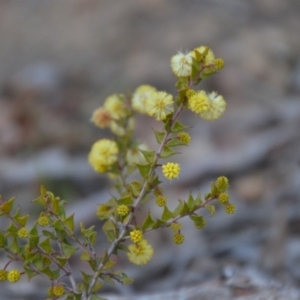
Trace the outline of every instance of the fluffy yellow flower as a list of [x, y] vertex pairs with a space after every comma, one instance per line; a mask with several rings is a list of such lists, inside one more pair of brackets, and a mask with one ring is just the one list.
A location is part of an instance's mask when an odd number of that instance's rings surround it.
[[174, 74], [179, 77], [186, 77], [191, 75], [192, 69], [192, 65], [193, 59], [191, 53], [185, 54], [181, 52], [177, 52], [179, 53], [175, 55], [171, 58], [171, 67]]
[[101, 128], [105, 128], [109, 127], [110, 123], [112, 120], [111, 114], [110, 113], [106, 108], [102, 107], [96, 109], [93, 113], [91, 120], [96, 126]]
[[150, 100], [152, 93], [156, 91], [156, 88], [152, 86], [148, 85], [140, 85], [135, 91], [132, 97], [132, 101], [131, 99], [133, 109], [141, 113], [147, 113], [147, 104], [149, 98]]
[[156, 120], [160, 121], [163, 120], [170, 114], [174, 111], [174, 105], [173, 96], [163, 91], [159, 91], [153, 93], [151, 98], [147, 101], [147, 113], [151, 116], [155, 116]]
[[164, 175], [167, 179], [171, 180], [178, 177], [180, 172], [180, 167], [178, 163], [174, 163], [170, 162], [162, 166], [162, 171]]
[[226, 107], [226, 103], [223, 97], [224, 96], [219, 95], [215, 92], [213, 92], [207, 95], [207, 96], [209, 100], [209, 106], [207, 110], [200, 112], [200, 115], [203, 119], [208, 120], [214, 120], [219, 118], [225, 111]]
[[140, 243], [132, 244], [128, 246], [128, 248], [129, 252], [127, 254], [129, 261], [137, 265], [144, 265], [148, 263], [151, 259], [153, 255], [153, 251], [154, 252], [152, 247], [146, 240], [142, 240]]
[[112, 95], [107, 98], [106, 99], [104, 103], [104, 108], [108, 110], [112, 118], [117, 120], [125, 116], [126, 114], [125, 106], [124, 104], [123, 97], [125, 96], [121, 95], [117, 95], [115, 94], [113, 95]]
[[202, 91], [196, 93], [189, 98], [188, 101], [188, 107], [189, 109], [197, 114], [199, 114], [208, 110], [209, 106], [209, 99], [207, 96], [205, 91], [204, 90], [200, 90]]
[[118, 149], [117, 144], [113, 141], [107, 139], [103, 139], [94, 143], [89, 154], [88, 159], [90, 164], [94, 169], [96, 171], [102, 173], [106, 171], [112, 165], [117, 161]]
[[12, 270], [8, 272], [7, 276], [7, 280], [12, 283], [18, 282], [20, 279], [21, 275], [19, 271], [17, 270]]

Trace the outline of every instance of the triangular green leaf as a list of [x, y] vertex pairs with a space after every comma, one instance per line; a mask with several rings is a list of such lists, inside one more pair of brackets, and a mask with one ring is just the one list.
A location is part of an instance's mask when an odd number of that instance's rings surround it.
[[75, 227], [74, 222], [74, 214], [72, 214], [63, 221], [65, 226], [71, 230], [71, 232], [73, 232]]
[[141, 165], [143, 164], [136, 164], [142, 177], [145, 178], [147, 177], [151, 168], [151, 164]]
[[50, 253], [52, 249], [51, 248], [50, 238], [48, 236], [44, 241], [39, 244], [39, 245], [46, 253]]
[[153, 160], [154, 162], [155, 155], [155, 151], [151, 150], [153, 151], [149, 151], [140, 149], [140, 150], [143, 154], [146, 160], [149, 164], [152, 164]]
[[174, 151], [169, 147], [165, 145], [162, 152], [160, 156], [162, 158], [167, 158], [177, 153]]
[[213, 205], [205, 205], [204, 208], [208, 210], [210, 213], [210, 214], [212, 218], [215, 214], [215, 206]]
[[162, 221], [164, 221], [165, 222], [172, 218], [173, 218], [173, 213], [169, 210], [167, 206], [165, 206], [162, 214], [162, 219], [161, 217]]
[[158, 144], [162, 144], [160, 143], [162, 142], [164, 137], [165, 137], [166, 133], [164, 132], [165, 131], [161, 132], [154, 130], [155, 136], [158, 143]]
[[191, 127], [187, 126], [186, 126], [182, 124], [178, 121], [177, 120], [173, 126], [171, 131], [174, 133], [177, 133], [187, 129]]
[[144, 231], [150, 228], [152, 228], [152, 227], [155, 223], [155, 221], [150, 212], [147, 215], [147, 216], [142, 226], [142, 231]]
[[77, 249], [77, 248], [68, 244], [64, 243], [62, 243], [62, 250], [64, 255], [68, 258], [72, 256]]

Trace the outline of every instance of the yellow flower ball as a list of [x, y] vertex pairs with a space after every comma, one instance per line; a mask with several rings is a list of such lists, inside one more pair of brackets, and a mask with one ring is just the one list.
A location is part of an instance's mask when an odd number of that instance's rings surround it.
[[196, 93], [191, 96], [188, 100], [188, 107], [189, 109], [197, 114], [200, 114], [208, 110], [209, 108], [209, 99], [207, 96], [206, 92], [202, 90], [202, 91]]
[[184, 241], [184, 235], [178, 232], [179, 233], [174, 234], [173, 239], [174, 243], [177, 244], [182, 244]]
[[171, 180], [177, 178], [179, 178], [178, 177], [180, 173], [180, 165], [177, 163], [170, 162], [162, 166], [162, 170], [163, 174], [167, 179]]
[[228, 204], [228, 202], [230, 198], [228, 194], [224, 192], [223, 192], [219, 194], [218, 199], [221, 204]]
[[148, 85], [142, 85], [138, 87], [133, 94], [131, 102], [132, 102], [132, 105], [133, 109], [141, 113], [147, 113], [147, 103], [148, 101], [151, 97], [154, 91], [155, 93], [156, 89], [156, 88], [152, 86]]
[[167, 201], [166, 197], [162, 195], [158, 195], [155, 200], [157, 205], [160, 207], [164, 207], [167, 203]]
[[188, 133], [184, 132], [179, 132], [181, 133], [178, 133], [177, 137], [179, 140], [181, 142], [186, 145], [188, 145], [190, 141], [191, 137]]
[[17, 235], [18, 233], [18, 237], [23, 238], [27, 238], [29, 234], [28, 228], [27, 230], [24, 226], [23, 229], [22, 227], [19, 231], [18, 229]]
[[153, 93], [152, 93], [151, 97], [148, 99], [147, 104], [147, 112], [150, 116], [154, 116], [158, 121], [164, 120], [166, 117], [174, 111], [174, 105], [173, 96], [163, 91], [158, 91]]
[[181, 52], [177, 52], [179, 53], [175, 55], [171, 58], [171, 67], [174, 74], [179, 77], [186, 77], [191, 75], [192, 71], [192, 67], [193, 59], [191, 54], [189, 53], [185, 54]]
[[115, 94], [106, 98], [105, 102], [104, 103], [104, 108], [109, 111], [110, 115], [113, 119], [118, 120], [126, 116], [126, 112], [124, 102], [124, 96], [120, 94], [120, 95]]
[[128, 206], [126, 205], [119, 205], [117, 208], [117, 212], [120, 216], [124, 216], [128, 215], [128, 214], [130, 210]]
[[12, 270], [8, 272], [7, 276], [7, 280], [12, 283], [18, 282], [20, 279], [21, 275], [19, 271], [17, 270]]
[[200, 112], [200, 115], [203, 119], [208, 120], [215, 120], [219, 118], [225, 111], [226, 107], [226, 103], [223, 97], [224, 96], [219, 95], [215, 92], [213, 92], [209, 94], [208, 93], [209, 105], [207, 110]]
[[103, 139], [94, 143], [90, 152], [88, 158], [90, 164], [94, 169], [96, 171], [102, 173], [107, 171], [111, 165], [112, 165], [117, 161], [118, 149], [116, 142], [107, 139]]
[[1, 270], [0, 271], [0, 281], [4, 281], [7, 280], [8, 271], [7, 271], [3, 269]]
[[225, 212], [229, 214], [233, 214], [234, 213], [236, 209], [234, 204], [232, 203], [227, 203], [225, 206]]
[[109, 127], [110, 123], [111, 123], [112, 119], [110, 112], [105, 108], [103, 107], [99, 107], [101, 108], [96, 109], [93, 113], [91, 120], [96, 126], [101, 128], [105, 128]]
[[130, 232], [130, 238], [132, 241], [132, 242], [136, 243], [140, 243], [143, 239], [143, 235], [141, 231], [139, 230], [134, 230]]
[[129, 245], [128, 248], [129, 252], [127, 254], [129, 261], [137, 265], [144, 265], [148, 263], [151, 259], [153, 255], [153, 251], [154, 253], [152, 246], [145, 240], [143, 240], [139, 243], [137, 243]]

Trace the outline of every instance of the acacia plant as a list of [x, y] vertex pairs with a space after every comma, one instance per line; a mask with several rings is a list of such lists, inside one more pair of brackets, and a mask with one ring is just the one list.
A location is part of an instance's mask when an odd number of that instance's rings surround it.
[[[15, 283], [23, 276], [27, 276], [28, 280], [36, 276], [41, 276], [49, 279], [48, 299], [69, 299], [80, 300], [101, 299], [99, 292], [104, 284], [117, 282], [128, 284], [134, 281], [123, 272], [117, 270], [116, 257], [126, 255], [131, 263], [138, 265], [148, 264], [155, 252], [146, 239], [147, 232], [167, 227], [172, 231], [174, 244], [184, 243], [184, 236], [180, 220], [185, 217], [189, 218], [196, 228], [201, 229], [207, 224], [201, 213], [203, 209], [208, 209], [212, 216], [215, 212], [214, 202], [219, 202], [230, 215], [235, 212], [235, 206], [229, 200], [227, 191], [229, 184], [226, 176], [221, 176], [211, 183], [211, 189], [204, 196], [188, 194], [185, 200], [179, 200], [177, 207], [173, 210], [169, 209], [160, 178], [162, 175], [171, 181], [179, 176], [181, 166], [170, 158], [176, 154], [176, 147], [188, 145], [191, 138], [188, 133], [189, 127], [179, 122], [179, 117], [183, 110], [189, 110], [206, 120], [216, 120], [224, 113], [226, 106], [224, 98], [216, 92], [207, 93], [203, 90], [196, 90], [196, 86], [203, 80], [213, 75], [223, 68], [224, 62], [221, 58], [217, 58], [209, 47], [201, 46], [188, 53], [178, 53], [171, 58], [171, 68], [177, 79], [176, 85], [177, 93], [175, 97], [164, 91], [158, 91], [155, 87], [148, 85], [139, 86], [132, 95], [115, 94], [106, 98], [103, 105], [94, 111], [91, 120], [99, 128], [109, 128], [114, 136], [110, 139], [97, 140], [92, 146], [87, 159], [96, 172], [108, 174], [114, 184], [111, 199], [98, 199], [102, 203], [95, 209], [98, 218], [103, 224], [102, 228], [110, 246], [100, 254], [95, 248], [97, 233], [93, 227], [86, 228], [82, 223], [74, 224], [74, 215], [66, 215], [64, 201], [41, 186], [39, 197], [32, 202], [41, 206], [41, 212], [36, 221], [28, 222], [29, 215], [23, 215], [19, 208], [14, 209], [14, 198], [5, 201], [0, 199], [0, 216], [7, 219], [8, 227], [0, 230], [0, 250], [5, 252], [8, 260], [0, 271], [0, 280]], [[161, 130], [154, 132], [159, 147], [155, 150], [151, 150], [143, 143], [138, 142], [133, 136], [136, 113], [147, 114], [161, 123]], [[136, 216], [139, 208], [149, 201], [154, 201], [161, 209], [160, 217], [154, 217], [149, 209], [142, 222], [137, 222]], [[71, 259], [75, 254], [91, 268], [88, 273], [82, 271], [80, 280], [74, 276]], [[139, 180], [133, 180], [131, 174], [136, 170], [139, 174]], [[80, 233], [76, 234], [75, 228], [80, 228]]]

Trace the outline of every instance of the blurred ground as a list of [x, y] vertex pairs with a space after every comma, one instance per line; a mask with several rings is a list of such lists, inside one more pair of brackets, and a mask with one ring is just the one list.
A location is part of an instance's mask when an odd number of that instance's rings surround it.
[[[199, 233], [185, 224], [186, 243], [178, 248], [172, 245], [169, 232], [161, 232], [159, 237], [152, 237], [156, 255], [152, 263], [142, 269], [126, 265], [125, 260], [120, 262], [137, 281], [130, 287], [119, 287], [110, 291], [125, 295], [175, 289], [201, 283], [221, 276], [230, 277], [242, 273], [250, 285], [269, 286], [276, 283], [277, 290], [286, 291], [285, 287], [300, 289], [300, 204], [299, 200], [300, 124], [300, 2], [296, 0], [210, 1], [160, 1], [132, 0], [124, 1], [52, 0], [1, 1], [0, 8], [0, 191], [4, 199], [17, 195], [21, 207], [31, 212], [35, 210], [29, 203], [37, 194], [41, 183], [71, 202], [79, 215], [89, 220], [94, 216], [95, 203], [105, 200], [108, 184], [105, 178], [93, 173], [85, 160], [92, 142], [109, 133], [97, 130], [89, 122], [92, 111], [99, 106], [108, 95], [114, 92], [130, 92], [143, 82], [174, 93], [174, 79], [169, 66], [170, 57], [180, 50], [189, 50], [202, 44], [211, 46], [217, 56], [224, 58], [227, 67], [219, 74], [206, 81], [202, 87], [223, 93], [229, 108], [221, 119], [213, 123], [201, 121], [189, 114], [184, 115], [185, 122], [194, 126], [191, 133], [194, 138], [190, 146], [179, 159], [183, 164], [181, 178], [168, 188], [170, 197], [174, 196], [174, 203], [190, 191], [206, 191], [209, 181], [221, 174], [228, 175], [231, 180], [231, 195], [238, 208], [233, 217], [221, 213], [214, 219], [209, 219], [207, 228]], [[140, 118], [136, 135], [147, 140], [149, 145], [156, 146], [149, 126], [158, 126], [153, 123], [146, 124]], [[25, 281], [21, 286], [33, 300], [32, 287]], [[299, 299], [296, 291], [295, 297], [283, 293], [283, 299]], [[229, 293], [227, 298], [221, 291], [224, 299], [233, 299], [237, 295]]]

